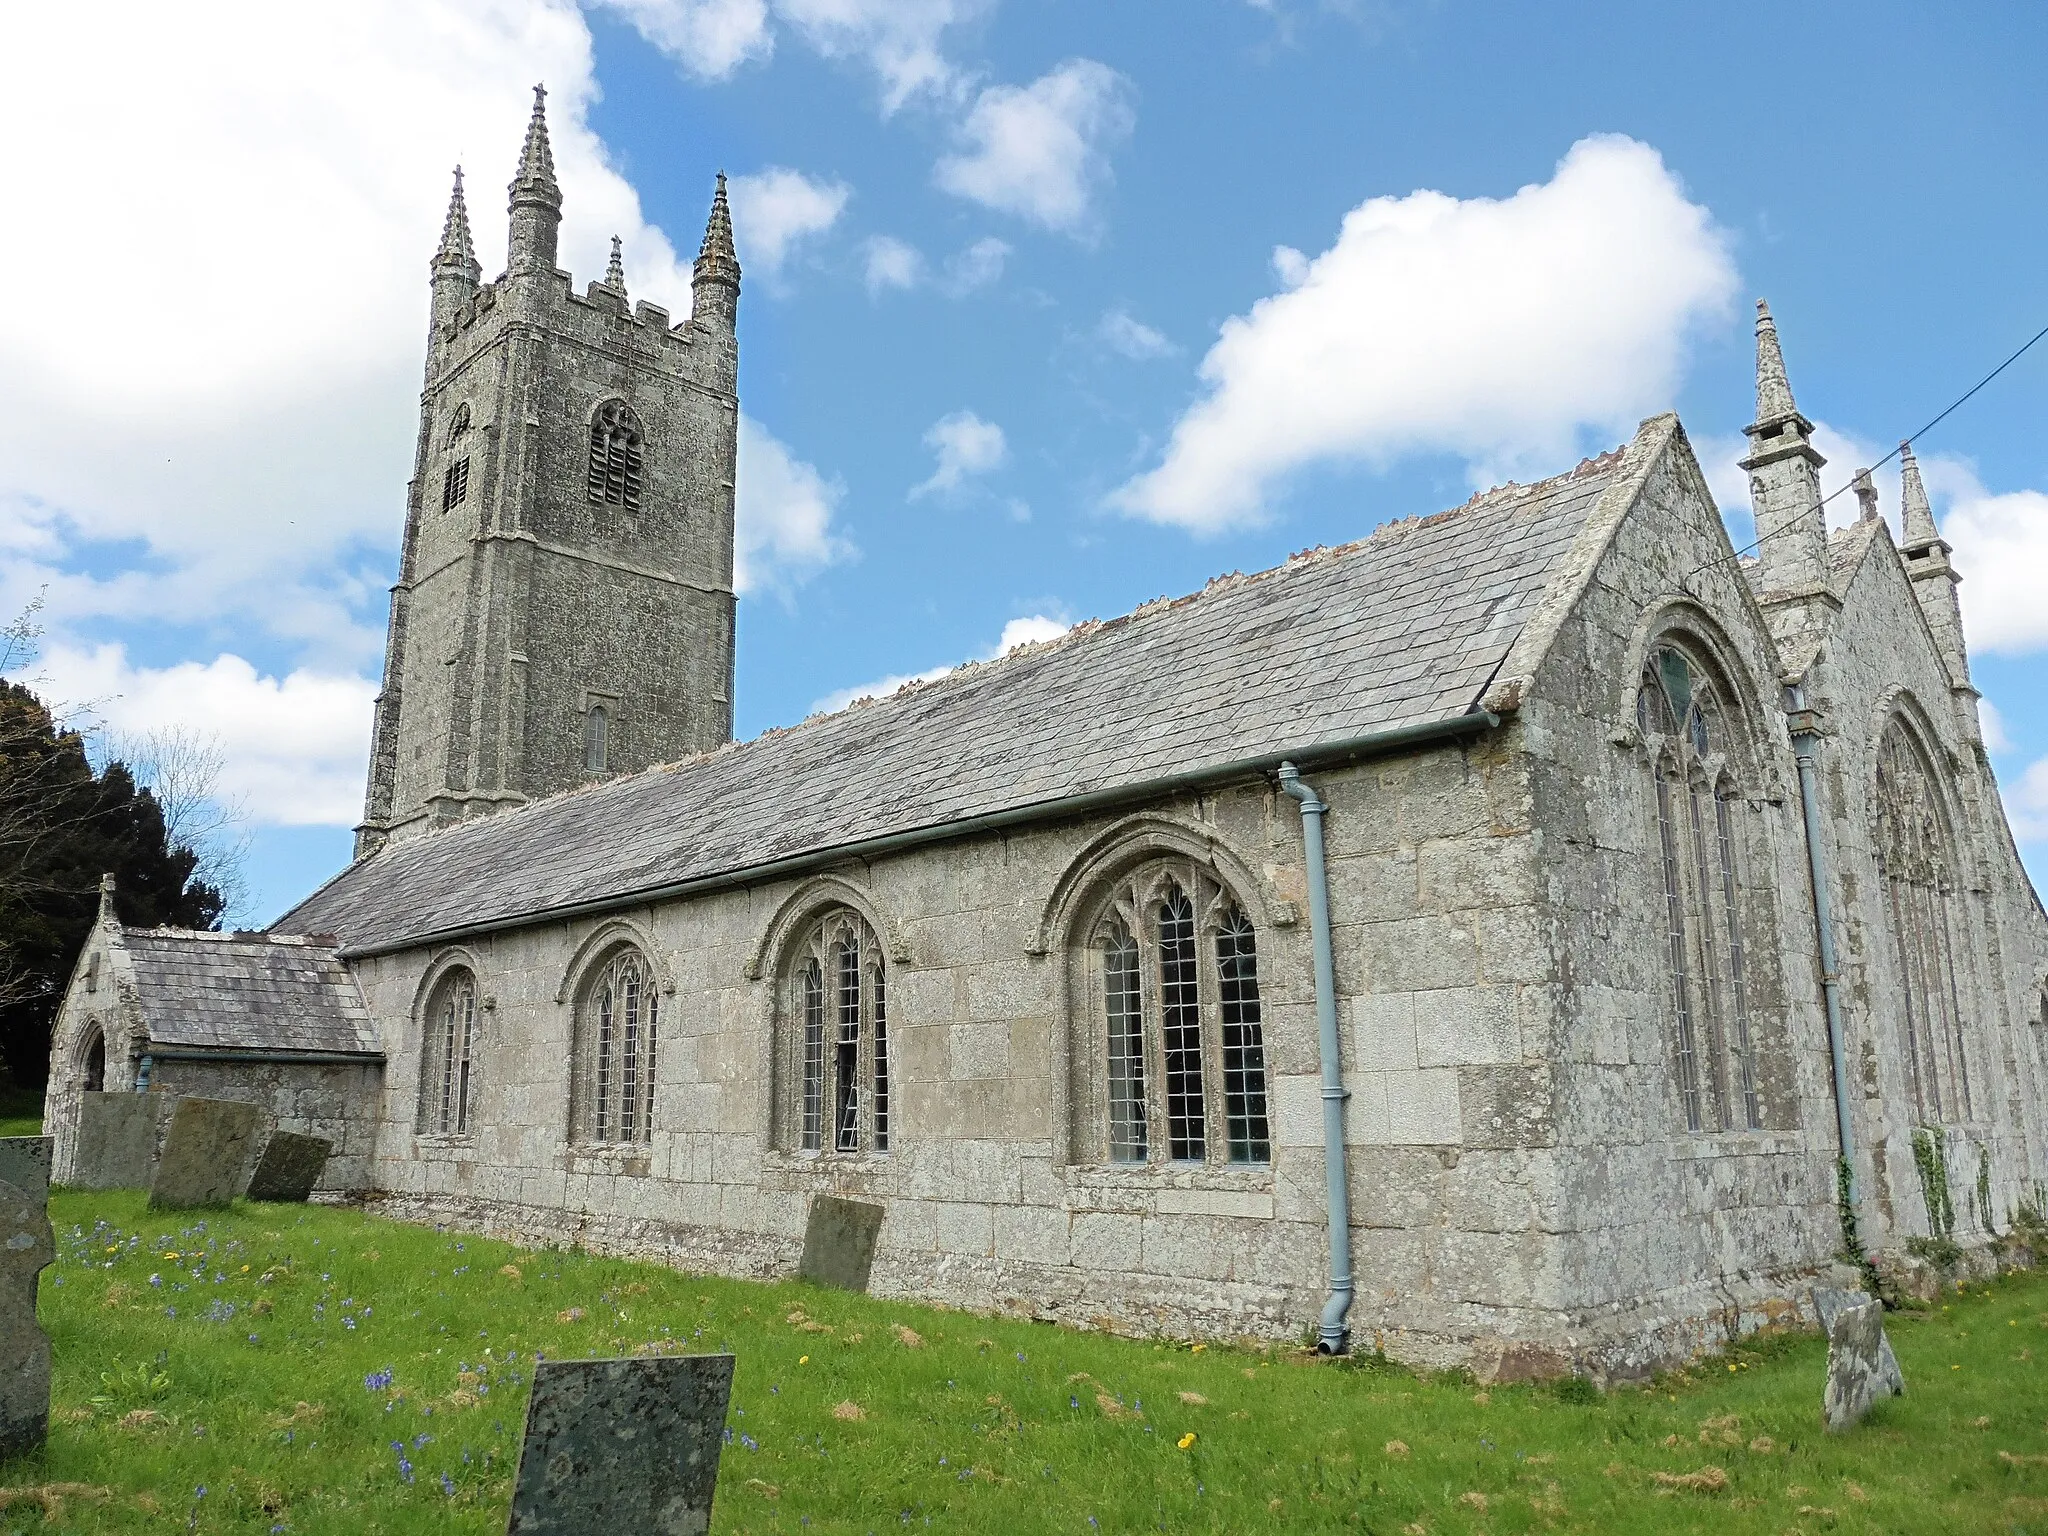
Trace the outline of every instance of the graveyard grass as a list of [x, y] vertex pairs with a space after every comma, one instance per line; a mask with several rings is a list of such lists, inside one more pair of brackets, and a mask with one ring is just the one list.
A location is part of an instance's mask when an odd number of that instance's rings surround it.
[[0, 1137], [33, 1135], [40, 1134], [43, 1099], [42, 1092], [17, 1088], [5, 1082], [5, 1066], [0, 1064]]
[[51, 1202], [60, 1258], [42, 1277], [41, 1313], [57, 1354], [50, 1444], [0, 1467], [0, 1531], [502, 1532], [533, 1360], [653, 1350], [734, 1351], [738, 1362], [715, 1511], [717, 1532], [1169, 1532], [1367, 1529], [1378, 1532], [2048, 1532], [2048, 1277], [2017, 1274], [1888, 1321], [1909, 1387], [1847, 1437], [1819, 1431], [1825, 1345], [1814, 1335], [1765, 1339], [1644, 1388], [1477, 1387], [1365, 1360], [1318, 1363], [1303, 1350], [1157, 1344], [779, 1283], [745, 1283], [392, 1223], [339, 1208], [249, 1205], [185, 1216], [149, 1213], [140, 1194], [57, 1192]]

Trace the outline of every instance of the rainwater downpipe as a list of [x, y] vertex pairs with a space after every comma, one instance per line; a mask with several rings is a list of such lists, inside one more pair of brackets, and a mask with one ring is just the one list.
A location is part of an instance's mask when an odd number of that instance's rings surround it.
[[1344, 1104], [1348, 1094], [1343, 1081], [1337, 1013], [1323, 820], [1328, 808], [1291, 762], [1283, 762], [1276, 771], [1280, 788], [1297, 801], [1303, 828], [1319, 1039], [1327, 1183], [1331, 1290], [1320, 1317], [1318, 1350], [1335, 1356], [1348, 1351], [1349, 1331], [1345, 1321], [1353, 1299]]
[[1840, 995], [1840, 980], [1831, 910], [1816, 780], [1816, 755], [1820, 731], [1818, 716], [1807, 707], [1802, 687], [1789, 688], [1791, 740], [1797, 767], [1814, 910], [1816, 917], [1821, 978], [1830, 1056], [1841, 1162], [1847, 1173], [1849, 1219], [1856, 1223], [1860, 1202], [1856, 1175], [1850, 1099]]

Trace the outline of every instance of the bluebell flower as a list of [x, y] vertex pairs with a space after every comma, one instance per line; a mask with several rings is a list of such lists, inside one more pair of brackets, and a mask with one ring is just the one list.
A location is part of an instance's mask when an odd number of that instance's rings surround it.
[[457, 1491], [452, 1479], [445, 1470], [441, 1475], [441, 1482], [444, 1495], [453, 1498]]

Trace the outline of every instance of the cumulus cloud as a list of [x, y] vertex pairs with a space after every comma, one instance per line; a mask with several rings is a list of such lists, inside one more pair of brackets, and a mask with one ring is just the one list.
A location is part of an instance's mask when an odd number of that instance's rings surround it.
[[1331, 461], [1383, 462], [1407, 453], [1452, 453], [1467, 459], [1476, 481], [1556, 467], [1584, 447], [1587, 434], [1613, 441], [1673, 395], [1694, 328], [1727, 311], [1736, 281], [1727, 239], [1649, 145], [1598, 135], [1573, 145], [1550, 180], [1501, 199], [1458, 199], [1431, 190], [1369, 200], [1347, 214], [1335, 245], [1310, 261], [1275, 257], [1284, 289], [1228, 321], [1199, 369], [1209, 392], [1177, 421], [1161, 463], [1115, 492], [1111, 504], [1134, 516], [1210, 534], [1264, 519], [1274, 485], [1304, 466]]
[[871, 237], [865, 247], [865, 283], [871, 298], [886, 289], [911, 289], [922, 279], [925, 260], [916, 248], [901, 240], [888, 236]]
[[733, 178], [728, 185], [735, 239], [742, 267], [774, 278], [799, 243], [828, 229], [838, 220], [852, 192], [844, 183], [818, 181], [787, 167], [770, 167], [762, 172]]
[[1098, 338], [1112, 350], [1132, 360], [1143, 361], [1171, 355], [1178, 350], [1161, 332], [1135, 319], [1122, 309], [1106, 312], [1097, 328]]
[[923, 441], [936, 454], [937, 464], [933, 475], [910, 491], [914, 499], [934, 492], [949, 493], [959, 490], [970, 477], [982, 475], [1000, 466], [1007, 457], [1006, 437], [999, 425], [984, 420], [972, 411], [962, 410], [942, 418], [926, 431]]
[[960, 297], [999, 280], [1012, 249], [1006, 242], [994, 237], [985, 237], [974, 242], [953, 256], [947, 264], [946, 288], [954, 297]]
[[824, 567], [851, 557], [854, 547], [834, 530], [833, 521], [845, 490], [837, 480], [827, 480], [814, 466], [797, 458], [790, 449], [745, 413], [739, 422], [735, 522], [735, 588], [743, 595], [765, 589], [784, 591]]
[[962, 151], [940, 159], [934, 175], [940, 188], [991, 208], [1016, 215], [1058, 231], [1081, 234], [1090, 226], [1092, 195], [1108, 177], [1107, 150], [1129, 134], [1135, 122], [1130, 82], [1108, 66], [1090, 59], [1072, 59], [1027, 86], [994, 85], [981, 91], [960, 130]]
[[69, 711], [88, 714], [117, 737], [135, 738], [180, 729], [218, 740], [224, 759], [217, 794], [223, 802], [238, 802], [256, 825], [351, 827], [360, 817], [376, 685], [364, 677], [300, 669], [281, 677], [263, 675], [239, 655], [223, 654], [208, 663], [188, 662], [161, 668], [134, 665], [120, 644], [91, 647], [54, 646], [40, 659], [40, 688]]
[[[833, 713], [860, 698], [885, 698], [908, 683], [932, 681], [956, 669], [961, 663], [948, 663], [914, 673], [888, 676], [871, 682], [840, 689], [813, 702], [811, 714]], [[1033, 615], [1008, 621], [995, 644], [971, 660], [983, 661], [995, 659], [1022, 645], [1039, 643], [1060, 637], [1071, 627], [1068, 623], [1045, 615]]]
[[682, 64], [689, 73], [703, 79], [724, 79], [749, 60], [768, 57], [774, 47], [765, 0], [595, 0], [601, 7], [620, 13], [652, 44]]

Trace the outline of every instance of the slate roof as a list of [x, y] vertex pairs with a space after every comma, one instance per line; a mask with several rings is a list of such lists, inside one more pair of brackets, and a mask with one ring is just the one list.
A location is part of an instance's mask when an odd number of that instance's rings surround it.
[[1189, 598], [1155, 601], [1120, 619], [1082, 624], [1062, 637], [680, 763], [646, 770], [388, 846], [343, 872], [278, 921], [277, 930], [339, 934], [345, 951], [396, 948], [441, 932], [746, 870], [789, 857], [1282, 752], [1297, 752], [1385, 730], [1445, 721], [1472, 711], [1623, 458], [1619, 449], [1535, 486], [1502, 486], [1447, 512], [1388, 524], [1356, 543], [1311, 551], [1261, 573], [1220, 577]]
[[150, 1042], [162, 1046], [380, 1054], [377, 1033], [353, 979], [333, 944], [289, 936], [245, 933], [224, 934], [170, 929], [124, 929], [122, 937]]

